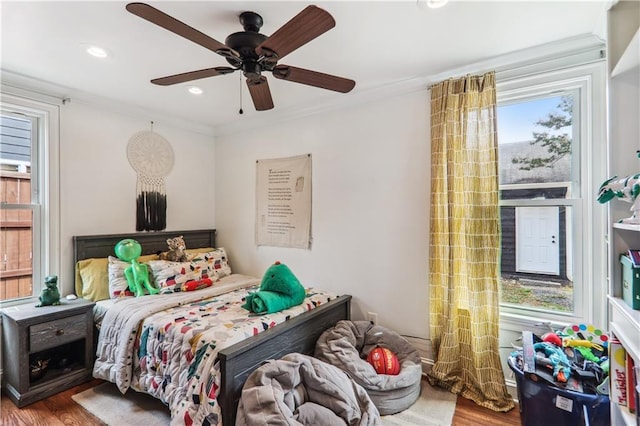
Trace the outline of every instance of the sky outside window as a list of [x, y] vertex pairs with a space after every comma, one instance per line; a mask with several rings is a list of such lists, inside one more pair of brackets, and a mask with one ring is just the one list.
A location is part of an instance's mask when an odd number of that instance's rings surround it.
[[541, 126], [536, 126], [535, 123], [539, 120], [547, 117], [550, 112], [559, 111], [558, 106], [561, 102], [561, 96], [555, 96], [533, 100], [529, 100], [502, 106], [498, 106], [498, 143], [503, 144], [527, 141], [533, 141], [533, 131], [539, 132], [543, 129], [550, 130]]

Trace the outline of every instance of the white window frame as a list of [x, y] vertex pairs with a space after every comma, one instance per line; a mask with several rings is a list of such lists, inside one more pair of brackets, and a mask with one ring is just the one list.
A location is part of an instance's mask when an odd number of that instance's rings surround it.
[[0, 95], [0, 108], [3, 114], [13, 115], [18, 114], [31, 119], [36, 125], [35, 131], [37, 135], [31, 154], [32, 204], [4, 206], [3, 208], [17, 208], [33, 210], [33, 233], [32, 264], [33, 293], [32, 297], [2, 301], [2, 308], [24, 303], [33, 303], [39, 296], [44, 277], [48, 275], [60, 275], [60, 253], [61, 249], [60, 238], [60, 207], [59, 196], [60, 192], [59, 165], [60, 102], [44, 95], [34, 94], [24, 95], [24, 93], [14, 94], [3, 86], [3, 91]]
[[573, 258], [574, 306], [573, 313], [564, 313], [519, 306], [501, 305], [501, 316], [503, 320], [524, 321], [543, 321], [558, 325], [585, 323], [603, 326], [606, 322], [606, 242], [605, 238], [606, 220], [606, 209], [596, 201], [597, 186], [606, 178], [606, 116], [605, 63], [603, 59], [586, 64], [520, 76], [514, 73], [502, 79], [498, 72], [496, 79], [498, 105], [554, 94], [560, 91], [577, 91], [579, 97], [574, 105], [574, 116], [579, 113], [579, 120], [574, 126], [573, 135], [579, 137], [580, 145], [573, 153], [573, 169], [578, 171], [580, 182], [570, 182], [568, 199], [500, 201], [501, 206], [525, 206], [562, 205], [571, 207], [573, 227], [571, 231], [577, 239], [572, 244]]

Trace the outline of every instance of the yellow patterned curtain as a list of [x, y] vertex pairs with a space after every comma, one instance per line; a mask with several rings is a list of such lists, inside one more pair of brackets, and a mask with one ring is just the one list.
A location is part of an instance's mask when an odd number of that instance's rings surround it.
[[428, 377], [432, 384], [440, 386], [474, 401], [478, 404], [496, 411], [508, 411], [514, 407], [514, 403], [507, 391], [499, 354], [499, 260], [500, 238], [496, 112], [495, 73], [491, 72], [484, 75], [447, 80], [431, 87], [431, 140], [432, 144], [430, 250], [430, 321], [435, 363]]

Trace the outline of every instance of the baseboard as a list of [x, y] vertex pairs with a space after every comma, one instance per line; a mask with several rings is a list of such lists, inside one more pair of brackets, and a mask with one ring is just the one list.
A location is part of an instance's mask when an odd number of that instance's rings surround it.
[[423, 357], [421, 357], [422, 370], [423, 374], [424, 375], [425, 375], [430, 371], [434, 364], [434, 360]]

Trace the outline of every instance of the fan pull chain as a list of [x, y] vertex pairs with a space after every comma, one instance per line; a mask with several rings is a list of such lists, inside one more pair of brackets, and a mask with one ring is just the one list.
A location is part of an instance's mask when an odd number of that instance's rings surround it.
[[239, 81], [240, 99], [240, 103], [239, 114], [241, 115], [243, 114], [242, 101], [242, 74], [239, 74]]

